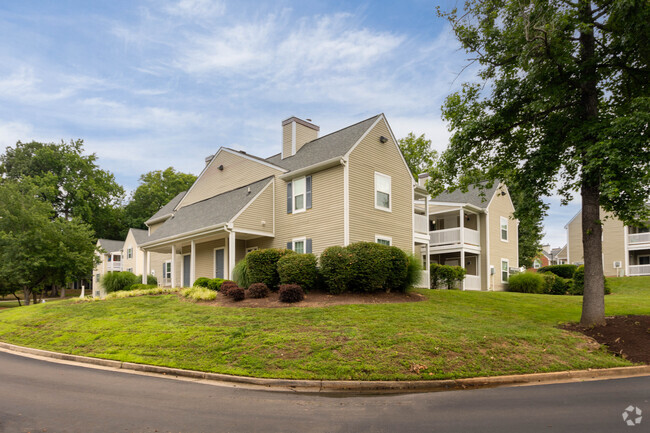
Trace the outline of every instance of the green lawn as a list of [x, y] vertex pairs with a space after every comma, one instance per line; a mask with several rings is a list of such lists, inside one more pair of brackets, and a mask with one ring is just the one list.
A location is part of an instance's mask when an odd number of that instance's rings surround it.
[[[0, 341], [63, 352], [134, 362], [249, 376], [318, 379], [436, 379], [623, 366], [632, 364], [587, 343], [584, 337], [556, 328], [559, 323], [579, 321], [581, 297], [521, 294], [421, 290], [428, 300], [416, 303], [373, 305], [349, 305], [321, 308], [289, 308], [273, 309], [221, 308], [194, 304], [170, 295], [76, 303], [72, 300], [0, 311]], [[612, 279], [613, 294], [606, 297], [607, 315], [650, 314], [650, 277]], [[415, 365], [426, 366], [417, 374], [411, 370]]]

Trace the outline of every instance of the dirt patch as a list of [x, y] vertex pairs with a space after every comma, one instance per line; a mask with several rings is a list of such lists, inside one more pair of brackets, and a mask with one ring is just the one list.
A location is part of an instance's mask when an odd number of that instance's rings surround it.
[[577, 324], [571, 324], [564, 326], [564, 329], [580, 332], [596, 340], [598, 343], [606, 345], [610, 351], [630, 361], [650, 364], [650, 316], [640, 315], [632, 315], [630, 316], [619, 316], [607, 317], [605, 325], [588, 328], [582, 327]]
[[278, 308], [287, 307], [322, 307], [338, 305], [363, 304], [378, 304], [393, 303], [416, 302], [427, 299], [424, 296], [416, 293], [385, 293], [365, 294], [347, 293], [339, 295], [334, 295], [324, 292], [318, 292], [314, 291], [306, 294], [304, 300], [300, 302], [291, 304], [280, 302], [278, 293], [271, 293], [268, 298], [256, 299], [247, 298], [242, 301], [236, 302], [231, 299], [219, 293], [215, 301], [205, 302], [200, 303], [205, 304], [226, 307]]

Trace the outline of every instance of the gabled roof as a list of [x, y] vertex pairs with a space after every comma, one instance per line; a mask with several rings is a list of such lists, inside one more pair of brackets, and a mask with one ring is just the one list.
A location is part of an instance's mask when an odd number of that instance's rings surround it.
[[[464, 203], [473, 205], [480, 208], [487, 208], [488, 205], [500, 183], [495, 181], [491, 188], [483, 189], [476, 186], [470, 186], [467, 192], [465, 193], [458, 189], [450, 193], [443, 193], [431, 199], [432, 202]], [[487, 180], [479, 183], [484, 186], [488, 184]]]
[[124, 241], [117, 240], [103, 239], [98, 239], [98, 244], [107, 252], [114, 252], [121, 251], [123, 247], [124, 243]]
[[272, 176], [244, 186], [180, 208], [168, 219], [148, 238], [147, 243], [191, 232], [223, 223], [227, 223], [265, 187], [271, 182]]
[[172, 214], [174, 209], [184, 196], [187, 191], [183, 191], [176, 196], [169, 202], [161, 208], [150, 218], [144, 223], [148, 225], [151, 221], [155, 221], [166, 215]]
[[294, 171], [300, 169], [337, 157], [342, 157], [349, 151], [382, 114], [380, 114], [367, 119], [309, 142], [304, 145], [297, 151], [295, 155], [281, 159], [281, 154], [274, 155], [266, 159], [267, 162], [281, 167], [287, 170]]
[[130, 228], [130, 232], [132, 232], [135, 240], [138, 245], [142, 244], [148, 240], [149, 235], [147, 230], [132, 228]]

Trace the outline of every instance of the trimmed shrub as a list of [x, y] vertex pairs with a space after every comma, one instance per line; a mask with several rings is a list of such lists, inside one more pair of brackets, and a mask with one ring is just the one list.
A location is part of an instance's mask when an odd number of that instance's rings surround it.
[[300, 302], [300, 301], [304, 300], [305, 294], [303, 290], [299, 285], [295, 284], [282, 284], [279, 289], [279, 299], [281, 302], [290, 303]]
[[284, 256], [290, 254], [295, 254], [295, 251], [284, 249], [264, 249], [250, 252], [246, 257], [248, 272], [248, 283], [264, 283], [272, 290], [276, 290], [280, 282], [277, 266], [278, 261]]
[[229, 288], [227, 293], [229, 297], [233, 299], [233, 301], [239, 302], [245, 299], [245, 289], [237, 286], [234, 286]]
[[346, 248], [338, 246], [334, 246], [326, 249], [320, 254], [320, 270], [324, 284], [328, 291], [332, 294], [340, 294], [344, 292], [348, 289], [348, 283], [350, 280], [350, 268], [353, 260], [353, 256]]
[[432, 263], [430, 266], [430, 278], [431, 288], [437, 289], [446, 287], [448, 289], [452, 289], [456, 288], [456, 284], [464, 280], [467, 271], [462, 267], [436, 264]]
[[247, 296], [254, 299], [265, 298], [269, 296], [269, 290], [265, 283], [254, 283], [249, 286], [247, 293]]
[[530, 293], [535, 293], [540, 294], [545, 292], [545, 280], [543, 276], [537, 273], [527, 272], [511, 275], [507, 284], [507, 290], [511, 292]]
[[157, 286], [158, 284], [157, 278], [153, 275], [149, 274], [147, 276], [147, 285], [153, 285]]
[[148, 284], [136, 283], [138, 284], [133, 284], [124, 289], [124, 291], [143, 290], [155, 288], [158, 286], [156, 285]]
[[367, 242], [356, 242], [348, 246], [347, 249], [352, 255], [353, 259], [350, 266], [348, 285], [349, 291], [371, 293], [379, 291], [383, 289], [389, 269], [388, 262], [388, 247], [377, 243]]
[[184, 297], [192, 299], [196, 301], [203, 300], [212, 300], [216, 299], [217, 294], [213, 291], [203, 287], [196, 286], [189, 288], [181, 289], [180, 293]]
[[233, 279], [240, 287], [247, 288], [251, 285], [249, 274], [248, 265], [247, 261], [245, 256], [245, 258], [241, 260], [237, 263], [233, 269]]
[[227, 280], [225, 280], [220, 278], [215, 278], [213, 279], [209, 279], [207, 284], [207, 288], [214, 291], [220, 291], [222, 287], [223, 282]]
[[136, 275], [131, 272], [124, 271], [122, 272], [109, 272], [105, 274], [101, 277], [101, 284], [105, 289], [107, 293], [115, 292], [116, 291], [125, 290], [126, 288], [135, 284], [141, 283], [142, 279], [138, 279]]
[[384, 287], [387, 292], [394, 291], [401, 292], [405, 292], [410, 285], [409, 282], [409, 266], [410, 264], [408, 255], [405, 252], [398, 248], [393, 246], [388, 246], [386, 251], [384, 253], [388, 260], [387, 262], [388, 268], [385, 277]]
[[219, 291], [221, 291], [224, 295], [229, 296], [229, 290], [235, 287], [238, 287], [236, 283], [232, 281], [228, 280], [224, 280], [226, 281], [223, 281], [220, 287]]
[[199, 277], [201, 278], [197, 278], [194, 283], [193, 286], [197, 287], [201, 287], [208, 288], [208, 284], [210, 280], [209, 278], [205, 277]]
[[[584, 265], [580, 265], [576, 270], [573, 276], [573, 283], [569, 290], [570, 295], [575, 295], [582, 296], [584, 293]], [[604, 294], [611, 294], [611, 288], [609, 285], [607, 278], [604, 278]]]
[[299, 285], [306, 291], [312, 290], [316, 287], [318, 280], [317, 260], [315, 254], [290, 254], [280, 258], [277, 263], [277, 267], [279, 278], [281, 284], [295, 284]]
[[562, 265], [551, 265], [539, 268], [537, 271], [539, 273], [551, 273], [563, 278], [568, 279], [572, 279], [577, 267], [576, 265], [568, 264], [564, 264]]

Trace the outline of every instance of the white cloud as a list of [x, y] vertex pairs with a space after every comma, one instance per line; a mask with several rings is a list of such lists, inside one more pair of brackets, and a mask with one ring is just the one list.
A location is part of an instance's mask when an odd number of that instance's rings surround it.
[[21, 122], [11, 122], [0, 120], [0, 149], [4, 149], [6, 147], [15, 145], [17, 141], [28, 142], [35, 138], [32, 125]]
[[181, 0], [164, 6], [164, 11], [171, 15], [184, 18], [195, 19], [197, 18], [203, 20], [212, 19], [216, 17], [221, 16], [225, 13], [226, 7], [225, 3], [215, 0]]

